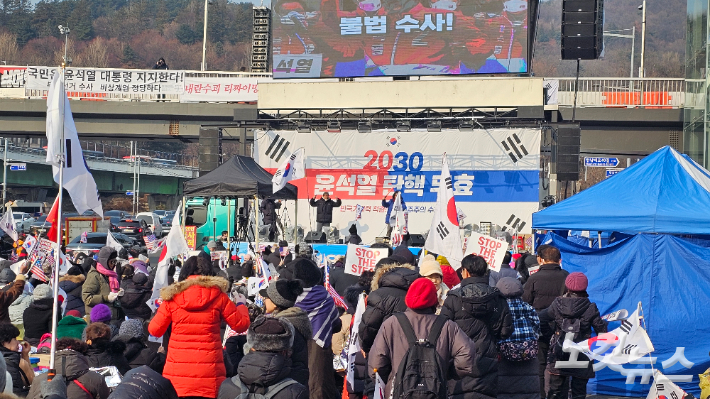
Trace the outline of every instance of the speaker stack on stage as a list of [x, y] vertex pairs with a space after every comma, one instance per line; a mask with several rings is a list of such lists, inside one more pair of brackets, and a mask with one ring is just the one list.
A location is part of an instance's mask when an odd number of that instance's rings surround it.
[[563, 0], [562, 7], [563, 7], [561, 41], [561, 54], [563, 60], [591, 60], [600, 58], [603, 48], [603, 0]]
[[551, 173], [556, 174], [558, 181], [579, 181], [580, 163], [581, 129], [578, 123], [560, 124], [557, 129], [557, 133], [553, 138], [552, 146]]
[[326, 235], [324, 232], [320, 232], [320, 236], [318, 232], [314, 231], [310, 231], [306, 236], [305, 238], [305, 242], [308, 243], [327, 243]]
[[222, 130], [218, 128], [201, 127], [199, 133], [199, 176], [202, 176], [217, 168], [222, 162]]

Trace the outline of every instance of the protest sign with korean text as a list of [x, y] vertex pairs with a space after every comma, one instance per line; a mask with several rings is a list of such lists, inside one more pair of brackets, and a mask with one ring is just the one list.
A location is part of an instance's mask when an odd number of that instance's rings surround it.
[[388, 256], [388, 250], [385, 248], [370, 248], [362, 245], [348, 244], [348, 248], [346, 256], [345, 269], [345, 273], [353, 275], [361, 275], [363, 271], [372, 271], [375, 269], [376, 265], [379, 260]]
[[465, 253], [477, 255], [483, 257], [486, 261], [490, 269], [496, 271], [500, 271], [504, 256], [508, 248], [508, 244], [504, 241], [478, 233], [472, 232], [467, 241], [467, 247]]
[[[184, 89], [184, 71], [172, 70], [149, 70], [78, 68], [66, 68], [65, 77], [65, 87], [68, 92], [133, 94], [182, 94]], [[54, 74], [60, 69], [54, 67], [34, 66], [28, 66], [26, 73], [26, 90], [49, 90]]]

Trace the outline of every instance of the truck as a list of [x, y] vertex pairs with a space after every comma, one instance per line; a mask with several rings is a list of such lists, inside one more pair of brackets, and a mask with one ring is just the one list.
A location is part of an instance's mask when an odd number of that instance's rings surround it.
[[196, 229], [195, 247], [199, 248], [210, 241], [220, 237], [222, 231], [229, 230], [231, 238], [236, 236], [237, 228], [238, 212], [245, 200], [243, 199], [236, 199], [224, 200], [217, 198], [206, 198], [197, 197], [186, 200], [185, 219], [185, 226], [195, 225]]

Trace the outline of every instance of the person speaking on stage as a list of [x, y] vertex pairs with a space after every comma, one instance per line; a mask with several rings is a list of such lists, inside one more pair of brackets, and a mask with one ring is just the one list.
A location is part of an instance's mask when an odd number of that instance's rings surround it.
[[327, 235], [327, 231], [323, 231], [323, 228], [329, 228], [332, 221], [332, 213], [334, 207], [340, 207], [342, 203], [340, 199], [336, 197], [334, 202], [330, 197], [329, 192], [324, 192], [321, 198], [317, 200], [315, 195], [310, 201], [310, 206], [317, 208], [316, 223], [317, 221], [316, 231], [321, 232], [325, 232]]
[[260, 209], [262, 213], [263, 219], [263, 224], [269, 226], [269, 241], [273, 242], [278, 234], [277, 222], [278, 216], [276, 213], [276, 209], [281, 209], [281, 201], [276, 201], [271, 198], [267, 198], [261, 202]]
[[[401, 195], [400, 191], [396, 190], [392, 193], [392, 199], [388, 201], [386, 197], [382, 200], [382, 207], [387, 208], [387, 210], [385, 222], [387, 226], [387, 232], [386, 236], [390, 237], [393, 229], [396, 223], [396, 210], [394, 215], [392, 215], [393, 208], [394, 208], [397, 202], [398, 197], [400, 197], [401, 205], [401, 210], [403, 211], [407, 210], [405, 202]], [[394, 216], [394, 219], [391, 217]]]

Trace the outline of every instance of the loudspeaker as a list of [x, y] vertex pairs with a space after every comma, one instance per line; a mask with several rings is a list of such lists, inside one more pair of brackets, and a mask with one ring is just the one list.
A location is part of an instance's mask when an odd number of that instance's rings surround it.
[[414, 247], [424, 247], [425, 243], [426, 240], [422, 234], [410, 234], [409, 246]]
[[222, 130], [218, 128], [201, 127], [199, 133], [199, 175], [202, 176], [217, 168], [222, 162], [222, 148], [221, 144], [222, 140]]
[[562, 26], [561, 29], [561, 49], [562, 59], [566, 60], [585, 59], [598, 59], [603, 50], [603, 0], [563, 0]]
[[327, 243], [326, 236], [326, 234], [322, 232], [310, 231], [306, 236], [304, 241], [307, 243]]
[[579, 169], [580, 162], [581, 130], [579, 124], [560, 124], [557, 129], [557, 133], [552, 142], [552, 151], [551, 174], [557, 174], [557, 181], [575, 181], [579, 180], [580, 167]]

